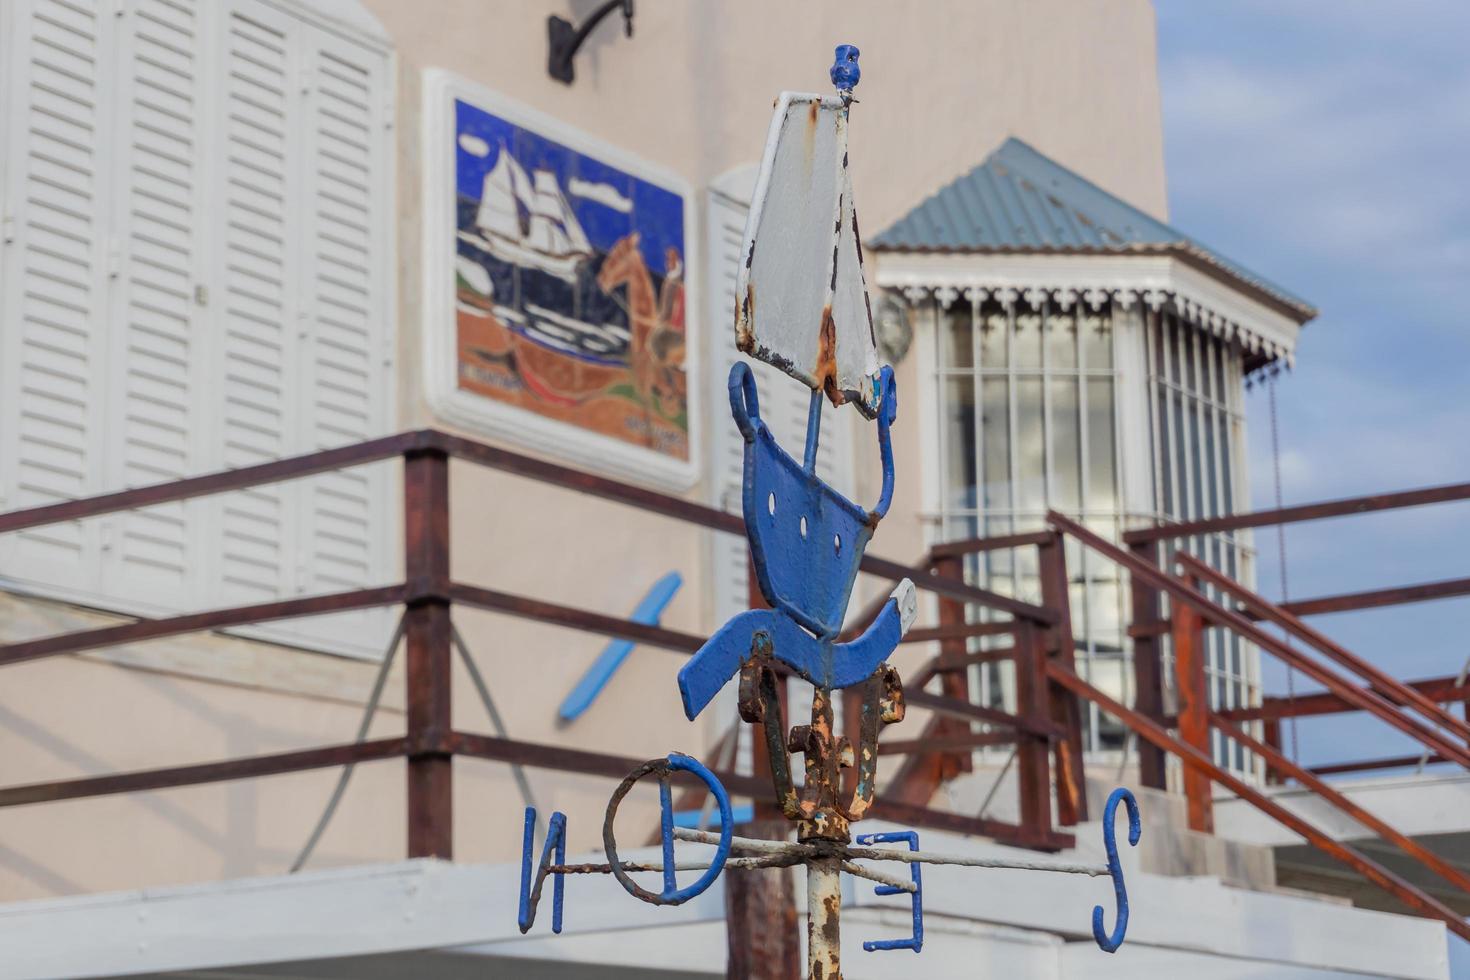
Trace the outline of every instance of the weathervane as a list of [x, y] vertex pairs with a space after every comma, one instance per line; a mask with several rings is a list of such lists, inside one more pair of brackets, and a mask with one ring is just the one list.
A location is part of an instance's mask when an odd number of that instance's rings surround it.
[[[609, 801], [602, 830], [607, 864], [566, 865], [564, 814], [554, 813], [536, 868], [532, 869], [536, 810], [526, 809], [519, 922], [522, 933], [531, 928], [546, 876], [553, 876], [553, 932], [562, 931], [564, 874], [611, 873], [634, 897], [658, 905], [678, 905], [707, 889], [725, 868], [806, 867], [809, 977], [840, 980], [840, 874], [875, 880], [878, 895], [908, 894], [912, 903], [913, 931], [907, 938], [864, 943], [865, 951], [923, 948], [922, 864], [1007, 868], [1112, 876], [1119, 909], [1114, 930], [1106, 932], [1102, 907], [1093, 910], [1092, 930], [1099, 947], [1111, 953], [1122, 943], [1128, 921], [1128, 902], [1114, 834], [1116, 807], [1126, 804], [1130, 845], [1140, 838], [1138, 807], [1130, 791], [1119, 788], [1108, 799], [1103, 822], [1106, 865], [946, 856], [922, 851], [915, 831], [851, 836], [850, 825], [867, 815], [875, 795], [879, 732], [904, 718], [904, 696], [898, 672], [886, 662], [917, 615], [913, 582], [903, 579], [867, 630], [851, 642], [837, 643], [863, 552], [891, 502], [894, 480], [891, 428], [898, 406], [892, 368], [878, 361], [848, 166], [847, 128], [853, 89], [860, 79], [856, 46], [840, 45], [830, 72], [838, 97], [785, 92], [777, 100], [747, 225], [738, 280], [734, 327], [738, 349], [779, 369], [812, 389], [802, 461], [783, 450], [762, 418], [753, 374], [744, 362], [733, 365], [728, 384], [731, 412], [744, 440], [743, 515], [758, 585], [769, 607], [741, 612], [713, 634], [677, 675], [686, 716], [692, 721], [737, 674], [740, 717], [763, 728], [777, 800], [785, 817], [797, 824], [795, 842], [736, 838], [729, 796], [717, 777], [694, 758], [678, 753], [648, 762], [626, 776]], [[876, 424], [883, 479], [879, 499], [871, 511], [852, 503], [816, 475], [823, 399], [838, 407], [850, 403]], [[613, 824], [620, 803], [638, 781], [657, 776], [660, 788], [662, 860], [657, 864], [625, 864], [618, 856]], [[674, 827], [670, 777], [681, 770], [702, 779], [720, 810], [719, 834]], [[786, 729], [778, 677], [793, 674], [814, 686], [809, 723]], [[835, 735], [832, 691], [857, 689], [861, 698], [859, 732]], [[675, 840], [715, 846], [708, 859], [676, 860]], [[890, 876], [860, 862], [906, 862], [908, 878]], [[648, 891], [631, 877], [636, 872], [661, 872], [662, 891]], [[791, 754], [804, 756], [805, 780], [799, 788], [792, 779]], [[855, 789], [844, 793], [840, 770], [857, 768]], [[676, 871], [703, 871], [696, 882], [680, 887]]]

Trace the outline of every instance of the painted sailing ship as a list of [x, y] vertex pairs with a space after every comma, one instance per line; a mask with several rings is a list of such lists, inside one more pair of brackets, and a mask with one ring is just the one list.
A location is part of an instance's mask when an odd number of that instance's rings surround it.
[[[553, 170], [538, 168], [529, 173], [502, 141], [494, 167], [484, 176], [480, 200], [460, 216], [460, 277], [479, 295], [472, 304], [490, 313], [509, 329], [523, 367], [540, 375], [559, 376], [568, 387], [592, 392], [616, 379], [618, 372], [626, 369], [630, 336], [625, 316], [611, 298], [600, 296], [591, 275], [598, 254], [570, 205]], [[556, 359], [567, 356], [605, 371], [570, 371]]]
[[485, 177], [473, 231], [461, 230], [458, 237], [494, 257], [518, 267], [538, 269], [573, 285], [577, 281], [579, 266], [593, 255], [592, 246], [561, 190], [554, 172], [538, 168], [531, 177], [502, 143], [496, 165]]

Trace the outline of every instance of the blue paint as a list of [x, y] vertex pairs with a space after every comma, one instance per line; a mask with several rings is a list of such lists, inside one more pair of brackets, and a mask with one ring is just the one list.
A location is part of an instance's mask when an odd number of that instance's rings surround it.
[[[636, 645], [629, 640], [615, 640], [610, 642], [566, 697], [559, 708], [559, 718], [565, 722], [573, 721], [590, 707]], [[630, 622], [655, 626], [659, 624], [662, 613], [681, 587], [682, 579], [678, 572], [670, 572], [655, 583], [630, 616]]]
[[[676, 193], [463, 100], [455, 100], [456, 187], [459, 198], [479, 202], [485, 176], [494, 168], [501, 152], [509, 152], [528, 174], [538, 169], [551, 170], [592, 246], [604, 253], [633, 230], [640, 234], [639, 248], [650, 271], [656, 274], [664, 270], [667, 249], [671, 247], [684, 257], [684, 200]], [[632, 205], [626, 212], [609, 205], [605, 199], [571, 193], [572, 180], [607, 186]], [[486, 156], [473, 155], [458, 140], [462, 134], [482, 140], [490, 149]]]
[[[532, 855], [536, 817], [536, 808], [526, 807], [519, 903], [518, 926], [521, 933], [527, 933], [533, 924], [543, 884], [553, 859], [556, 865], [565, 865], [566, 816], [560, 812], [554, 812], [549, 822], [548, 832], [534, 877], [532, 873]], [[556, 872], [553, 876], [553, 908], [552, 931], [558, 935], [562, 928], [564, 896], [564, 875]]]
[[1129, 918], [1129, 904], [1122, 869], [1119, 862], [1115, 833], [1115, 814], [1120, 801], [1126, 804], [1129, 821], [1129, 845], [1136, 846], [1140, 838], [1141, 828], [1138, 806], [1133, 794], [1128, 789], [1120, 787], [1112, 792], [1106, 803], [1103, 819], [1103, 830], [1108, 869], [1114, 885], [1118, 912], [1115, 927], [1111, 934], [1104, 932], [1104, 909], [1100, 906], [1093, 907], [1092, 930], [1095, 941], [1102, 950], [1109, 953], [1115, 952], [1123, 943]]
[[[910, 894], [912, 917], [912, 936], [906, 939], [865, 941], [863, 947], [865, 951], [908, 949], [917, 953], [921, 951], [923, 943], [923, 923], [921, 865], [912, 862], [909, 866], [915, 891]], [[911, 851], [919, 851], [918, 834], [914, 831], [905, 831], [859, 835], [855, 839], [859, 845], [868, 846], [879, 843], [907, 842]], [[878, 885], [873, 892], [879, 896], [905, 894], [901, 889], [886, 885]]]
[[848, 93], [860, 82], [861, 73], [858, 61], [860, 53], [856, 46], [848, 44], [836, 46], [834, 64], [830, 67], [829, 75], [832, 82], [839, 92]]
[[[891, 504], [894, 476], [890, 429], [897, 412], [897, 392], [890, 366], [882, 368], [875, 390], [879, 400], [878, 435], [884, 482], [877, 507], [867, 512], [816, 477], [781, 448], [760, 414], [755, 381], [748, 366], [738, 362], [731, 370], [728, 386], [733, 417], [744, 439], [743, 513], [758, 585], [771, 609], [741, 613], [716, 632], [680, 671], [678, 682], [687, 717], [694, 719], [750, 655], [756, 633], [767, 633], [775, 657], [804, 679], [821, 687], [843, 688], [863, 681], [890, 655], [901, 637], [901, 616], [897, 601], [890, 599], [867, 632], [847, 644], [836, 644], [863, 553], [876, 525]], [[806, 457], [815, 458], [813, 428], [820, 423], [820, 410], [811, 412]]]
[[[672, 753], [667, 757], [668, 769], [689, 772], [703, 781], [715, 799], [720, 813], [720, 837], [710, 867], [694, 882], [682, 888], [677, 887], [674, 869], [674, 817], [671, 795], [666, 777], [660, 781], [661, 823], [661, 842], [663, 858], [663, 891], [656, 896], [639, 896], [625, 876], [617, 879], [629, 893], [659, 905], [678, 905], [706, 891], [723, 870], [731, 849], [734, 823], [729, 795], [716, 776], [695, 758], [679, 753]], [[615, 857], [609, 853], [609, 863]]]
[[[674, 826], [683, 829], [700, 829], [703, 812], [699, 810], [675, 811], [673, 818]], [[754, 820], [754, 809], [752, 805], [746, 804], [732, 807], [733, 822], [737, 825]], [[711, 814], [711, 826], [721, 825], [721, 818], [716, 814]]]
[[722, 871], [731, 849], [734, 824], [729, 796], [724, 787], [712, 772], [692, 757], [678, 753], [668, 755], [670, 770], [689, 772], [701, 779], [715, 798], [720, 815], [720, 839], [710, 866], [695, 882], [683, 888], [676, 888], [673, 867], [673, 830], [672, 807], [665, 782], [661, 801], [662, 809], [661, 820], [665, 861], [665, 891], [660, 897], [664, 904], [676, 905], [700, 894], [709, 888]]

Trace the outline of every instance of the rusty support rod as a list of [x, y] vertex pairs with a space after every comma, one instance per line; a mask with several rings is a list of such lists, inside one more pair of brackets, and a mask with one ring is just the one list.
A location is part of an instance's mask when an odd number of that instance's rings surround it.
[[401, 433], [352, 445], [199, 476], [51, 504], [0, 514], [0, 534], [72, 520], [88, 518], [165, 503], [281, 482], [397, 457], [409, 451], [429, 445], [432, 429]]
[[1188, 604], [1215, 624], [1225, 626], [1309, 676], [1357, 707], [1370, 713], [1429, 748], [1440, 752], [1470, 768], [1470, 751], [1418, 720], [1403, 713], [1376, 692], [1356, 687], [1314, 660], [1303, 655], [1234, 611], [1225, 608], [1144, 560], [1115, 546], [1071, 519], [1052, 510], [1047, 517], [1053, 526], [1076, 538], [1082, 543], [1128, 569], [1132, 575], [1168, 593], [1174, 599]]
[[1422, 764], [1439, 764], [1451, 761], [1437, 755], [1430, 755], [1426, 760], [1423, 754], [1419, 754], [1360, 761], [1310, 766], [1308, 771], [1317, 775], [1330, 775], [1389, 769], [1413, 767]]
[[912, 628], [900, 642], [905, 643], [914, 643], [1013, 634], [1018, 627], [1014, 620], [1001, 622], [959, 623], [926, 628]]
[[1456, 718], [1436, 702], [1347, 650], [1294, 615], [1260, 596], [1190, 555], [1180, 552], [1175, 555], [1176, 561], [1189, 572], [1242, 602], [1254, 613], [1301, 639], [1344, 668], [1358, 675], [1375, 691], [1387, 700], [1402, 707], [1411, 708], [1430, 721], [1448, 730], [1463, 741], [1470, 741], [1470, 726]]
[[1470, 499], [1470, 483], [1461, 483], [1413, 490], [1343, 499], [1233, 515], [1132, 530], [1124, 533], [1123, 540], [1128, 544], [1290, 523]]
[[1423, 602], [1470, 595], [1470, 577], [1376, 590], [1327, 596], [1311, 599], [1297, 600], [1281, 604], [1280, 608], [1298, 616], [1321, 615]]
[[930, 547], [930, 554], [935, 558], [960, 557], [971, 554], [990, 551], [1042, 545], [1046, 544], [1051, 536], [1051, 532], [1044, 530], [989, 537], [962, 539], [938, 543]]
[[1041, 717], [1017, 716], [1000, 710], [918, 690], [905, 690], [905, 700], [910, 708], [922, 708], [947, 716], [984, 722], [1013, 728], [1024, 734], [1049, 739], [1065, 738], [1066, 734], [1064, 727]]
[[878, 751], [879, 756], [935, 752], [959, 749], [965, 750], [991, 746], [1010, 744], [1016, 742], [1016, 734], [1012, 732], [983, 732], [969, 735], [944, 736], [881, 742]]
[[476, 608], [561, 627], [595, 633], [613, 638], [629, 640], [639, 644], [686, 654], [696, 651], [704, 643], [704, 638], [691, 634], [623, 619], [535, 598], [454, 582], [448, 589], [450, 598], [455, 602]]
[[1128, 726], [1142, 738], [1161, 750], [1176, 755], [1185, 765], [1195, 768], [1281, 824], [1299, 835], [1315, 848], [1347, 865], [1421, 915], [1440, 919], [1459, 936], [1470, 940], [1470, 924], [1444, 904], [1377, 863], [1327, 836], [1304, 819], [1218, 766], [1204, 753], [1171, 737], [1163, 728], [1093, 687], [1075, 674], [1053, 663], [1047, 667], [1052, 679], [1080, 697], [1090, 701]]
[[408, 752], [408, 740], [402, 736], [197, 764], [84, 777], [0, 788], [0, 808], [138, 792], [144, 792], [283, 774], [401, 757]]
[[1413, 839], [1401, 833], [1311, 772], [1293, 763], [1281, 753], [1252, 737], [1243, 730], [1212, 713], [1209, 720], [1215, 728], [1265, 760], [1268, 765], [1284, 776], [1295, 780], [1332, 804], [1348, 816], [1398, 848], [1470, 896], [1470, 875], [1448, 863], [1440, 856]]
[[[1293, 698], [1281, 697], [1266, 697], [1259, 706], [1225, 709], [1220, 711], [1222, 718], [1233, 721], [1277, 720], [1287, 717], [1302, 717], [1353, 712], [1359, 710], [1333, 693], [1300, 694]], [[1467, 699], [1467, 690], [1458, 684], [1455, 676], [1403, 682], [1428, 697], [1440, 702], [1455, 702]]]
[[407, 595], [407, 586], [394, 585], [269, 602], [254, 605], [143, 620], [77, 631], [0, 645], [0, 666], [131, 643], [326, 613], [366, 609], [402, 603]]

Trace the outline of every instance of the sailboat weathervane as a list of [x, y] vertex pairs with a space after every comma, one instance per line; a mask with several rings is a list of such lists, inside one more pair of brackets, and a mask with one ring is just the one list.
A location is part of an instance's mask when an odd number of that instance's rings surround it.
[[[677, 905], [706, 890], [727, 864], [747, 868], [806, 867], [809, 977], [840, 980], [841, 873], [877, 881], [877, 895], [909, 895], [914, 931], [906, 938], [864, 942], [864, 951], [923, 948], [922, 864], [1028, 869], [1112, 877], [1118, 905], [1117, 924], [1107, 933], [1101, 906], [1093, 909], [1093, 938], [1110, 953], [1122, 943], [1130, 910], [1115, 841], [1114, 815], [1125, 804], [1131, 845], [1141, 834], [1137, 804], [1128, 789], [1113, 791], [1102, 822], [1107, 864], [1040, 862], [923, 853], [915, 831], [859, 835], [854, 846], [850, 824], [868, 816], [876, 794], [879, 732], [906, 714], [899, 671], [886, 663], [917, 615], [915, 585], [904, 578], [860, 637], [838, 643], [863, 553], [892, 500], [895, 479], [891, 434], [898, 401], [892, 368], [878, 361], [848, 162], [847, 129], [853, 89], [860, 79], [857, 47], [841, 44], [830, 72], [838, 97], [786, 92], [778, 96], [747, 225], [737, 286], [734, 328], [738, 349], [779, 369], [811, 389], [806, 437], [800, 461], [785, 451], [761, 417], [755, 378], [745, 362], [734, 364], [727, 385], [732, 416], [744, 440], [742, 510], [756, 580], [768, 607], [741, 612], [713, 634], [679, 672], [677, 681], [686, 716], [695, 719], [738, 674], [740, 718], [760, 727], [769, 757], [775, 801], [796, 827], [795, 842], [735, 838], [730, 800], [718, 778], [695, 759], [677, 752], [641, 765], [612, 793], [603, 827], [606, 865], [566, 865], [564, 814], [554, 814], [535, 870], [532, 865], [536, 811], [527, 808], [522, 861], [520, 928], [530, 929], [546, 876], [554, 876], [553, 931], [561, 931], [564, 873], [610, 873], [634, 896], [657, 905]], [[852, 502], [817, 476], [816, 464], [823, 406], [851, 404], [875, 423], [882, 477], [878, 500], [870, 510]], [[613, 826], [619, 805], [636, 782], [657, 776], [662, 810], [662, 863], [631, 866], [619, 860]], [[719, 834], [674, 827], [669, 777], [680, 770], [702, 779], [720, 810]], [[809, 723], [786, 728], [782, 674], [794, 674], [813, 686]], [[859, 731], [835, 734], [833, 693], [840, 690], [861, 703]], [[715, 846], [709, 860], [675, 863], [675, 839]], [[908, 878], [892, 877], [857, 861], [898, 861], [909, 865]], [[633, 871], [662, 872], [663, 891], [649, 892], [630, 877]], [[675, 868], [705, 872], [691, 885], [679, 887]], [[805, 781], [795, 785], [791, 756], [804, 755]], [[854, 788], [844, 791], [842, 769], [856, 768]]]

